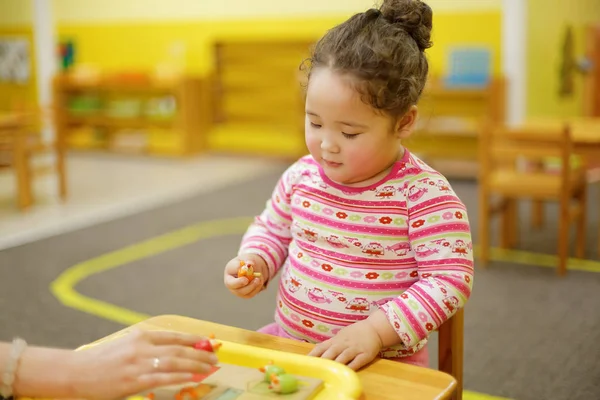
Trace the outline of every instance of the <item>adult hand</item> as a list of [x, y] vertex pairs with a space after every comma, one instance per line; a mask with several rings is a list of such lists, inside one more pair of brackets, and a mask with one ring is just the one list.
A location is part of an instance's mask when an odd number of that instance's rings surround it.
[[195, 375], [209, 372], [211, 366], [218, 362], [216, 355], [212, 352], [195, 349], [194, 344], [206, 338], [199, 336], [174, 332], [156, 331], [135, 331], [112, 341], [105, 342], [87, 349], [74, 352], [70, 364], [73, 369], [73, 383], [74, 395], [78, 398], [97, 400], [114, 399], [129, 396], [161, 386], [185, 383], [195, 381]]

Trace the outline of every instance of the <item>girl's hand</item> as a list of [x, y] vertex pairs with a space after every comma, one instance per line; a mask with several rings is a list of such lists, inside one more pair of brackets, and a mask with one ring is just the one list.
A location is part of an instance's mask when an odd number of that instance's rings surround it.
[[96, 400], [114, 399], [129, 396], [161, 386], [191, 382], [195, 380], [195, 375], [209, 372], [211, 366], [218, 362], [216, 355], [212, 352], [194, 349], [194, 344], [205, 338], [194, 335], [172, 332], [150, 331], [135, 331], [117, 339], [103, 343], [85, 350], [73, 352], [70, 364], [72, 368], [74, 397]]
[[[263, 290], [265, 281], [268, 276], [268, 267], [265, 261], [259, 256], [250, 254], [237, 257], [228, 262], [225, 268], [224, 275], [224, 284], [232, 293], [241, 298], [251, 298]], [[254, 278], [251, 283], [247, 277], [239, 277], [237, 276], [241, 261], [244, 261], [247, 265], [252, 266], [255, 272], [258, 272], [262, 275]]]
[[315, 346], [309, 355], [333, 360], [347, 365], [354, 370], [357, 370], [375, 359], [379, 353], [382, 347], [382, 343], [378, 333], [368, 320], [363, 320], [348, 326], [340, 330], [334, 337]]

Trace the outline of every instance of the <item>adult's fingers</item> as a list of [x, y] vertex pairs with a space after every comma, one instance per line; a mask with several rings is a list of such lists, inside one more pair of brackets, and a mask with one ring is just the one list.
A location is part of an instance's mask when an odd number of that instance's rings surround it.
[[131, 395], [141, 392], [154, 389], [158, 387], [170, 385], [175, 385], [192, 382], [196, 374], [192, 373], [178, 372], [174, 373], [162, 372], [149, 372], [151, 373], [142, 374], [137, 378], [138, 384], [136, 388], [134, 388], [133, 392], [126, 394]]
[[156, 373], [206, 373], [210, 371], [212, 364], [191, 359], [174, 357], [156, 357], [155, 359], [149, 360], [146, 371], [149, 373], [155, 372]]
[[152, 349], [152, 354], [149, 354], [150, 357], [165, 357], [186, 359], [204, 363], [215, 364], [218, 362], [218, 358], [214, 352], [196, 349], [190, 346], [167, 345], [158, 347]]
[[168, 345], [191, 346], [204, 339], [207, 337], [191, 334], [179, 332], [167, 331], [146, 331], [143, 335], [147, 335], [150, 342], [155, 345]]

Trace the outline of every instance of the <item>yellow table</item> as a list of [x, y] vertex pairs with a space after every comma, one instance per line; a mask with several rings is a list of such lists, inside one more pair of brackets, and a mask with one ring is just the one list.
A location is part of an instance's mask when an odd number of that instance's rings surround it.
[[[419, 367], [392, 361], [379, 359], [358, 372], [363, 386], [363, 400], [384, 400], [391, 399], [416, 400], [449, 399], [456, 387], [456, 381], [452, 376], [437, 370]], [[121, 335], [132, 328], [136, 328], [144, 330], [169, 330], [197, 334], [206, 336], [212, 333], [219, 339], [226, 341], [259, 347], [301, 354], [306, 354], [311, 350], [312, 344], [276, 337], [238, 328], [180, 316], [170, 315], [164, 315], [150, 318], [131, 327], [115, 333], [101, 340], [104, 341]]]
[[574, 148], [574, 152], [581, 155], [590, 162], [596, 162], [600, 163], [600, 117], [576, 117], [570, 118], [548, 117], [541, 117], [537, 118], [529, 118], [516, 127], [516, 129], [542, 133], [557, 132], [563, 129], [567, 124], [571, 127], [571, 132]]
[[[529, 118], [515, 128], [521, 131], [525, 131], [532, 134], [542, 136], [549, 133], [558, 132], [568, 125], [570, 127], [574, 150], [575, 154], [583, 157], [588, 167], [596, 168], [600, 167], [600, 117], [573, 117], [569, 118], [551, 117], [539, 117], [537, 118]], [[544, 219], [543, 214], [543, 202], [539, 201], [534, 201], [532, 211], [532, 224], [537, 227], [541, 227]], [[600, 256], [600, 236], [599, 234], [598, 245], [598, 253]]]

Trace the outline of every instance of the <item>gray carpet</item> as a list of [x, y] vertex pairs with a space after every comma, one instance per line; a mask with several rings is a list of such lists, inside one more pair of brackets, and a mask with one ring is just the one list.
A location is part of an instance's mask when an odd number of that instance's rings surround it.
[[[466, 309], [465, 366], [465, 386], [468, 390], [522, 400], [600, 400], [600, 274], [571, 271], [565, 279], [558, 279], [552, 269], [494, 262], [488, 269], [476, 271], [473, 295]], [[48, 290], [49, 283], [68, 267], [114, 250], [208, 219], [251, 216], [261, 211], [283, 166], [277, 166], [273, 173], [256, 180], [112, 222], [0, 252], [0, 340], [9, 340], [14, 335], [22, 335], [32, 344], [73, 347], [86, 343], [121, 329], [121, 325], [61, 306]], [[154, 315], [172, 313], [253, 329], [272, 321], [276, 284], [256, 299], [246, 301], [234, 298], [222, 287], [222, 267], [235, 254], [241, 235], [232, 235], [198, 242], [91, 277], [76, 287], [80, 292], [136, 311]], [[540, 231], [531, 230], [523, 217], [521, 249], [552, 253], [556, 242], [555, 217], [549, 217], [546, 228]], [[454, 187], [468, 207], [476, 241], [477, 196], [475, 183], [457, 181]], [[588, 238], [589, 257], [596, 257], [595, 248], [597, 227], [590, 227]], [[596, 191], [589, 207], [598, 209], [599, 197]], [[435, 355], [436, 347], [434, 343], [430, 352]], [[525, 204], [522, 215], [528, 215]], [[549, 205], [549, 213], [556, 209]]]

